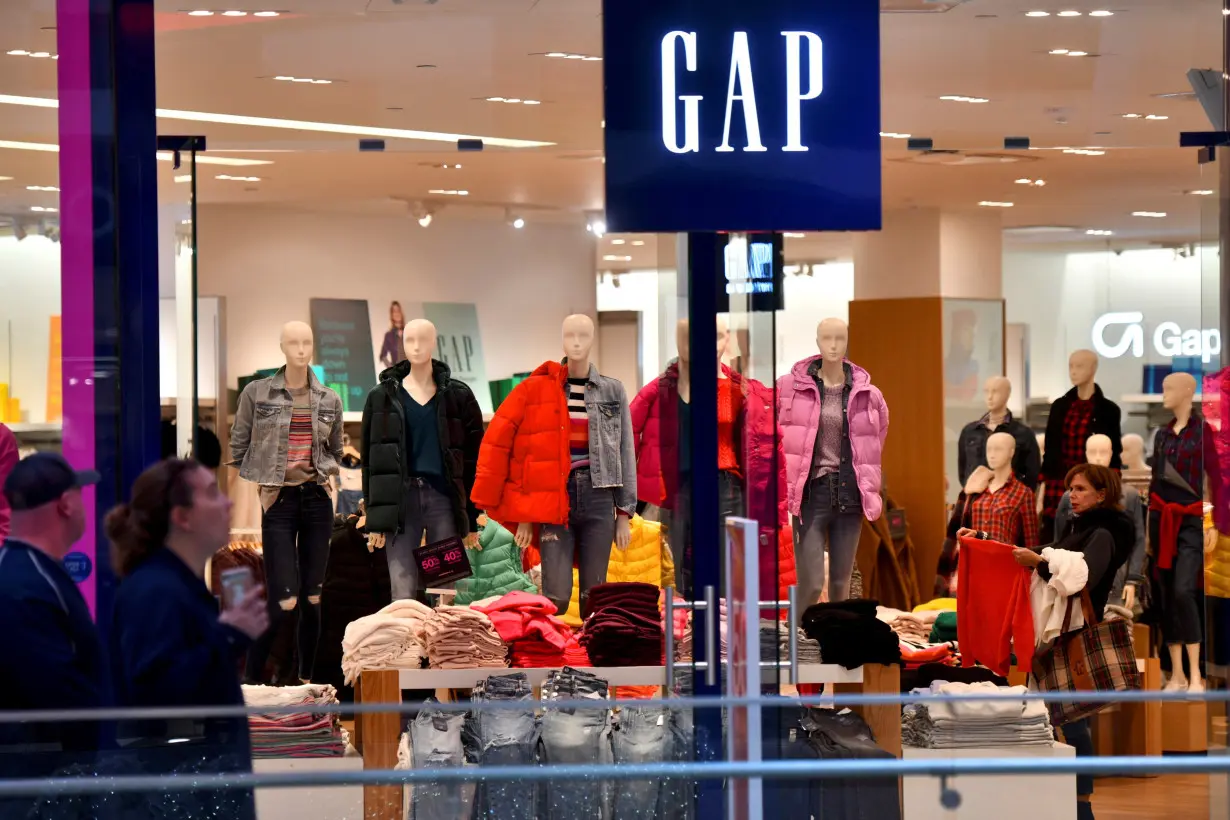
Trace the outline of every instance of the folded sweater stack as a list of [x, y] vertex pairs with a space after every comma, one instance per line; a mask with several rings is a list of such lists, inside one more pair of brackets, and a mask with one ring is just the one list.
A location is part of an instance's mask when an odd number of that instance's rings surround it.
[[249, 716], [253, 758], [313, 758], [342, 756], [349, 741], [346, 731], [341, 726], [337, 714], [312, 713], [311, 706], [338, 704], [336, 690], [332, 685], [306, 684], [297, 686], [278, 687], [257, 685], [243, 687], [245, 704], [254, 707], [279, 707], [304, 706], [303, 713], [255, 714]]
[[397, 600], [372, 615], [352, 621], [346, 628], [342, 643], [342, 668], [346, 685], [353, 685], [363, 669], [392, 668], [420, 668], [423, 652], [422, 634], [425, 621], [432, 617], [433, 611], [422, 603], [412, 600]]
[[888, 625], [876, 618], [877, 601], [862, 599], [833, 603], [812, 604], [804, 613], [801, 625], [808, 636], [818, 641], [821, 655], [826, 663], [835, 663], [851, 669], [870, 663], [895, 664], [902, 662], [898, 637]]
[[915, 643], [928, 643], [931, 629], [939, 613], [934, 611], [918, 613], [907, 612], [880, 606], [877, 611], [877, 617], [882, 621], [888, 623], [890, 627], [901, 639]]
[[488, 616], [501, 641], [509, 646], [511, 666], [522, 668], [538, 668], [568, 665], [584, 667], [590, 665], [588, 656], [578, 642], [571, 629], [556, 615], [557, 607], [553, 602], [542, 596], [521, 591], [514, 591], [499, 597], [473, 603], [470, 608]]
[[660, 589], [655, 585], [636, 582], [599, 584], [590, 590], [588, 600], [591, 613], [582, 631], [580, 641], [587, 651], [593, 666], [655, 666], [663, 664], [664, 630], [658, 604]]
[[[951, 701], [910, 704], [903, 709], [902, 735], [906, 745], [925, 748], [954, 749], [1024, 745], [1053, 746], [1054, 738], [1046, 705], [1038, 700], [976, 700], [966, 701]], [[956, 697], [974, 695], [1025, 695], [1027, 691], [1025, 686], [1002, 687], [989, 683], [952, 683], [936, 681], [927, 689], [915, 689], [911, 694], [929, 694]]]
[[487, 615], [468, 607], [443, 606], [434, 610], [432, 616], [423, 625], [424, 642], [431, 668], [440, 669], [462, 669], [480, 667], [507, 667], [507, 649]]

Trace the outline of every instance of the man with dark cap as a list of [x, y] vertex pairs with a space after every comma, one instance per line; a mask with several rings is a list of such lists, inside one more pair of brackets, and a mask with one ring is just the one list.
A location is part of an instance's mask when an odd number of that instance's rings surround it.
[[[2, 486], [12, 511], [10, 534], [0, 544], [0, 635], [4, 646], [0, 654], [0, 711], [97, 709], [108, 705], [109, 684], [104, 651], [85, 600], [61, 562], [87, 527], [81, 488], [98, 483], [98, 473], [75, 471], [61, 455], [39, 452], [17, 463]], [[0, 723], [0, 771], [8, 778], [44, 777], [77, 764], [90, 766], [100, 746], [100, 724], [94, 721], [78, 720], [64, 722]], [[36, 798], [0, 798], [0, 818], [23, 817]]]

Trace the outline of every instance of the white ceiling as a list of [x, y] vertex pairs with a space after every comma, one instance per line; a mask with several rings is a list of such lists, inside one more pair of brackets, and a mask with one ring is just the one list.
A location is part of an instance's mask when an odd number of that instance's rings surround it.
[[[389, 138], [385, 154], [358, 152], [358, 135], [162, 118], [159, 133], [205, 133], [213, 156], [265, 160], [273, 164], [241, 168], [209, 165], [199, 168], [201, 202], [278, 202], [312, 209], [407, 209], [406, 201], [440, 202], [440, 218], [502, 217], [510, 205], [529, 219], [573, 220], [602, 207], [602, 62], [545, 58], [545, 51], [601, 54], [600, 0], [158, 0], [158, 104], [163, 109], [547, 142], [545, 147], [457, 155], [449, 142]], [[885, 139], [885, 206], [967, 209], [986, 199], [1016, 203], [1002, 211], [1005, 226], [1070, 226], [1078, 231], [1012, 238], [1012, 242], [1088, 241], [1087, 228], [1114, 230], [1110, 243], [1179, 243], [1214, 237], [1216, 197], [1192, 197], [1183, 191], [1217, 188], [1214, 170], [1197, 166], [1195, 151], [1178, 149], [1178, 132], [1209, 129], [1196, 102], [1153, 95], [1187, 91], [1186, 71], [1221, 64], [1221, 0], [1068, 0], [1063, 9], [1114, 11], [1113, 17], [1025, 17], [1027, 9], [1059, 10], [1061, 0], [971, 0], [947, 12], [883, 15], [883, 128], [933, 139], [937, 148], [1001, 154], [1004, 136], [1029, 136], [1038, 150], [1012, 155], [1020, 161], [954, 165], [923, 162], [899, 140]], [[0, 96], [54, 98], [55, 61], [4, 55], [14, 49], [55, 51], [54, 0], [8, 0], [0, 5]], [[26, 191], [25, 185], [55, 185], [56, 154], [0, 148], [0, 202], [0, 214], [27, 215], [32, 206], [55, 207], [55, 193]], [[0, 104], [0, 141], [56, 143], [55, 109]], [[787, 246], [793, 258], [822, 258], [849, 253], [847, 240], [813, 235]], [[188, 8], [228, 8], [271, 8], [289, 12], [275, 18], [189, 17]], [[169, 163], [160, 163], [160, 195], [164, 201], [185, 201], [188, 186], [175, 184]], [[653, 242], [617, 251], [635, 258], [614, 268], [657, 263]], [[333, 79], [329, 85], [273, 81], [275, 75]], [[1099, 146], [1101, 156], [1065, 155], [1061, 146]], [[489, 95], [541, 100], [534, 106], [486, 102]], [[942, 94], [986, 97], [982, 105], [940, 101]], [[1097, 57], [1050, 56], [1055, 48], [1087, 51]], [[262, 178], [258, 183], [216, 180], [218, 173]], [[433, 189], [469, 190], [466, 198], [431, 195]], [[1018, 177], [1045, 178], [1046, 187], [1015, 185]], [[1167, 120], [1123, 119], [1123, 113], [1155, 113]], [[1137, 210], [1167, 212], [1165, 219], [1132, 217]], [[907, 7], [918, 0], [892, 0], [884, 6]], [[460, 162], [461, 170], [434, 167]]]

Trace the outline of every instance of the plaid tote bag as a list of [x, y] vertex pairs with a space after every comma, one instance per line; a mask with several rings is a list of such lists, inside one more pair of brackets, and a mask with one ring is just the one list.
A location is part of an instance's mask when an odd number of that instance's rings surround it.
[[[1034, 659], [1033, 672], [1039, 691], [1051, 693], [1110, 692], [1141, 689], [1141, 680], [1133, 647], [1131, 622], [1118, 619], [1097, 621], [1087, 590], [1082, 590], [1080, 597], [1085, 619], [1085, 627], [1068, 633], [1075, 596], [1070, 597], [1061, 635], [1050, 648]], [[1048, 704], [1052, 725], [1059, 726], [1088, 717], [1112, 705], [1105, 702], [1081, 702], [1074, 700]]]

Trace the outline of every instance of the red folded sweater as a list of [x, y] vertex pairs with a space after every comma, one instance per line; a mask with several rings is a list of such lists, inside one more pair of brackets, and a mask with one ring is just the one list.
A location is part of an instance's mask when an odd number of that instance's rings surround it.
[[1031, 570], [1017, 564], [1012, 555], [1013, 546], [995, 541], [961, 538], [958, 595], [958, 641], [963, 666], [983, 665], [1002, 677], [1008, 673], [1012, 651], [1015, 646], [1018, 668], [1028, 672], [1031, 666], [1035, 641], [1030, 595]]

